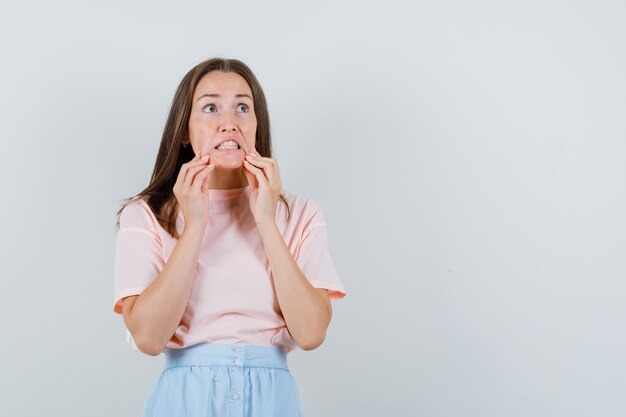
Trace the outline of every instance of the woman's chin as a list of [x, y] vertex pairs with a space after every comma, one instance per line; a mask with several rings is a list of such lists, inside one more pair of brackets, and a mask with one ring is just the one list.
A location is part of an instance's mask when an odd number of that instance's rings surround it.
[[243, 167], [243, 158], [217, 158], [215, 159], [210, 159], [209, 163], [215, 164], [216, 168], [227, 169], [237, 169]]
[[213, 163], [220, 167], [227, 168], [237, 168], [242, 166], [245, 155], [241, 149], [232, 150], [228, 149], [222, 150], [216, 150], [218, 149], [210, 151], [210, 163]]

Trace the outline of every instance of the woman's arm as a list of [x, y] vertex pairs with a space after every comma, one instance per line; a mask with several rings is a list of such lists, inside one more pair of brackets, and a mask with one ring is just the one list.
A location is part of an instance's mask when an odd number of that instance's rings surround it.
[[179, 325], [187, 305], [195, 274], [196, 266], [204, 233], [204, 229], [200, 227], [186, 227], [161, 273], [157, 277], [140, 295], [132, 297], [134, 300], [125, 299], [123, 305], [123, 314], [126, 327], [132, 335], [138, 348], [144, 353], [155, 356], [161, 353]]
[[295, 342], [304, 350], [313, 350], [323, 343], [332, 315], [332, 309], [327, 290], [322, 288], [314, 288], [296, 263], [283, 238], [276, 224], [269, 222], [265, 224], [258, 224], [259, 229], [270, 265], [279, 304], [289, 331]]

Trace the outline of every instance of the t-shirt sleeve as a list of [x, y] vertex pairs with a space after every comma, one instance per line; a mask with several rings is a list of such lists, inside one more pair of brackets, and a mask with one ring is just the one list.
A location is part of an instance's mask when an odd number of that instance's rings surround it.
[[328, 289], [330, 300], [337, 300], [345, 297], [346, 291], [336, 271], [329, 249], [327, 235], [327, 226], [325, 218], [321, 209], [317, 203], [310, 199], [311, 214], [310, 214], [303, 231], [297, 255], [295, 259], [297, 264], [310, 282], [314, 288], [324, 288]]
[[114, 265], [114, 302], [113, 311], [118, 314], [122, 314], [122, 299], [127, 296], [141, 294], [154, 280], [163, 269], [165, 265], [165, 261], [163, 257], [163, 244], [158, 232], [156, 219], [145, 201], [133, 201], [124, 208], [120, 215], [120, 226], [117, 232]]

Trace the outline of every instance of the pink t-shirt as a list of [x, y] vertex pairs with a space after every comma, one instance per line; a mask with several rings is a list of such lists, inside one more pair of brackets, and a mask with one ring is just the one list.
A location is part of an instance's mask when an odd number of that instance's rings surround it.
[[[200, 343], [228, 343], [276, 345], [288, 352], [299, 348], [288, 332], [274, 291], [269, 261], [266, 255], [263, 243], [248, 203], [250, 186], [225, 190], [209, 189], [209, 207], [210, 217], [199, 256], [192, 291], [180, 324], [165, 348], [181, 348]], [[114, 268], [114, 312], [122, 315], [122, 299], [127, 296], [141, 294], [163, 269], [177, 241], [160, 226], [144, 199], [137, 199], [124, 208], [120, 216], [120, 227], [117, 234]], [[311, 198], [282, 191], [292, 204], [291, 220], [287, 221], [285, 206], [279, 199], [276, 220], [278, 227], [296, 262], [313, 287], [328, 289], [331, 301], [342, 298], [347, 294], [337, 274], [328, 248], [326, 222], [319, 205]], [[179, 211], [177, 226], [179, 233], [184, 229], [183, 214]], [[128, 342], [134, 351], [139, 351], [130, 333], [126, 328]]]

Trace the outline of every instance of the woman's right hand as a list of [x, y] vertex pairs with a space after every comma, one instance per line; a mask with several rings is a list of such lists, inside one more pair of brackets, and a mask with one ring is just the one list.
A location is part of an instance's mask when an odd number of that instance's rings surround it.
[[209, 160], [209, 155], [202, 157], [198, 153], [192, 160], [182, 165], [173, 189], [174, 194], [183, 213], [185, 225], [185, 230], [189, 227], [198, 227], [204, 229], [207, 225], [209, 221], [209, 204], [208, 185], [211, 174], [215, 167], [215, 164], [208, 164]]

